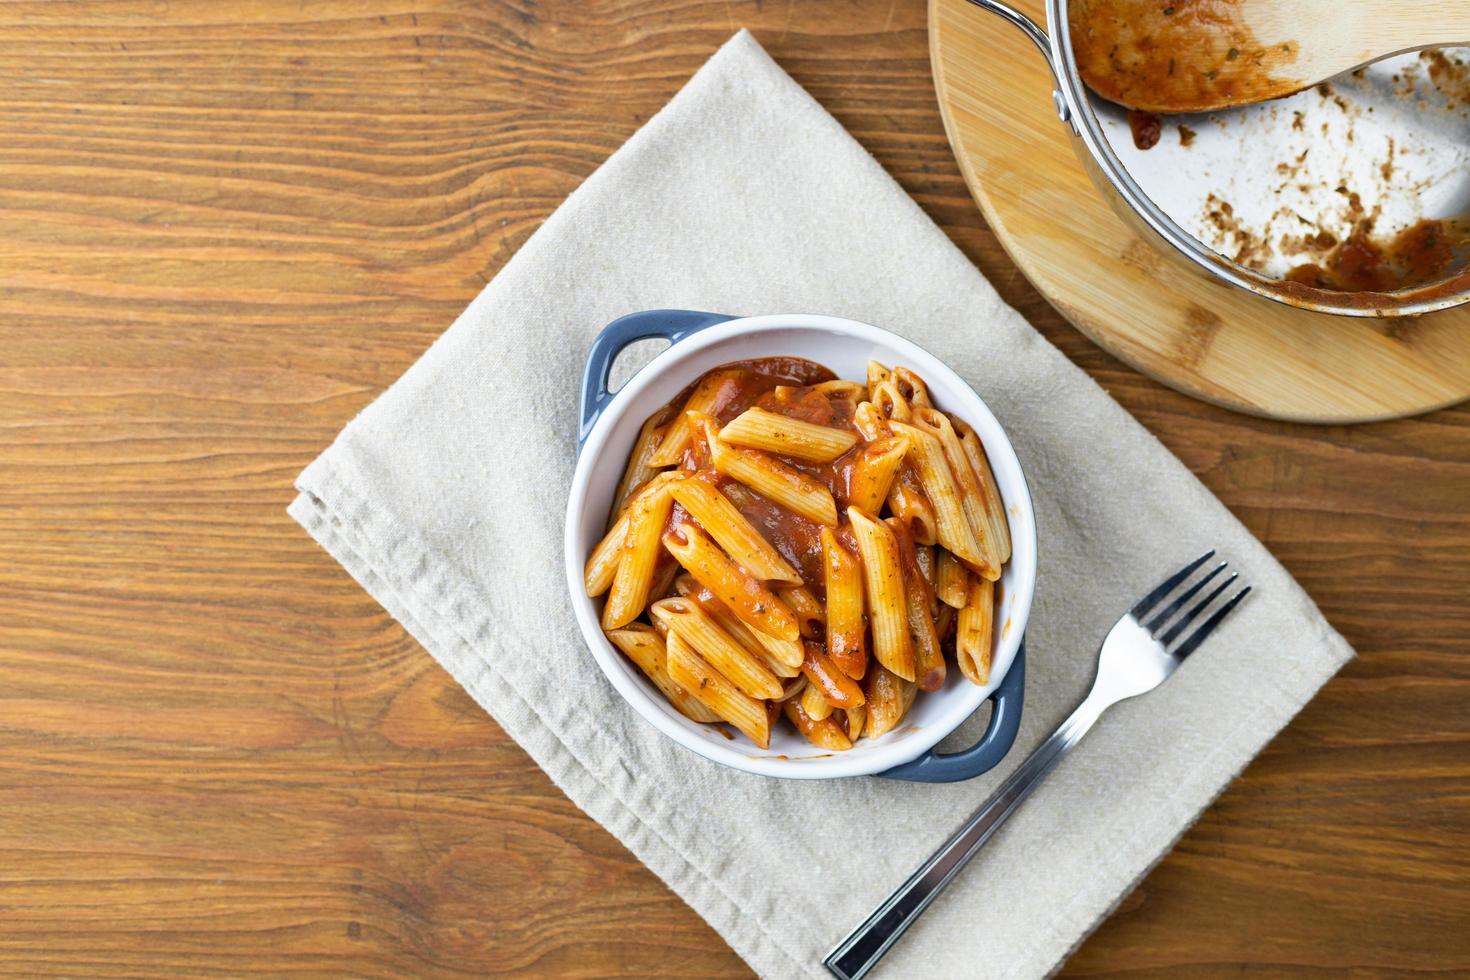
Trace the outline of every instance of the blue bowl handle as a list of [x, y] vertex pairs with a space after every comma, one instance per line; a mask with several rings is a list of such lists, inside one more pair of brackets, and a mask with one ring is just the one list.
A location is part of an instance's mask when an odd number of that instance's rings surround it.
[[939, 754], [932, 748], [917, 759], [880, 773], [881, 777], [933, 783], [953, 782], [970, 779], [991, 769], [1002, 760], [1011, 748], [1019, 729], [1025, 682], [1025, 650], [1024, 639], [1006, 676], [989, 698], [993, 703], [992, 713], [986, 732], [974, 746], [954, 753]]
[[630, 344], [642, 339], [661, 338], [676, 342], [710, 326], [737, 318], [732, 315], [680, 310], [652, 310], [627, 315], [611, 322], [595, 338], [589, 351], [583, 378], [580, 411], [581, 425], [578, 442], [579, 448], [586, 439], [602, 411], [614, 396], [607, 389], [611, 367], [619, 353]]

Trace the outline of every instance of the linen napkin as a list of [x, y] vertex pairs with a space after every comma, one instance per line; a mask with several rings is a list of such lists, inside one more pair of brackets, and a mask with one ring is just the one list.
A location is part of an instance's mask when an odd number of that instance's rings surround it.
[[[428, 649], [582, 809], [607, 827], [709, 922], [756, 971], [768, 977], [824, 977], [819, 959], [916, 866], [1075, 705], [1089, 685], [1100, 640], [1117, 615], [1156, 581], [1208, 546], [1219, 546], [1257, 588], [1241, 609], [1165, 686], [1110, 712], [880, 965], [880, 977], [1036, 977], [1051, 972], [1226, 785], [1352, 653], [1283, 569], [1168, 451], [1022, 319], [850, 136], [742, 31], [717, 53], [677, 96], [560, 207], [417, 364], [346, 427], [330, 448], [301, 474], [291, 514]], [[578, 378], [591, 337], [617, 315], [660, 306], [738, 313], [821, 312], [873, 322], [919, 342], [973, 384], [1010, 432], [1034, 492], [1040, 535], [1040, 578], [1028, 634], [1028, 679], [1021, 734], [1008, 760], [986, 776], [962, 784], [923, 785], [873, 778], [804, 782], [760, 778], [710, 764], [663, 737], [624, 704], [590, 658], [571, 615], [561, 555], [563, 512], [576, 452]], [[983, 711], [949, 741], [969, 745], [986, 724]]]

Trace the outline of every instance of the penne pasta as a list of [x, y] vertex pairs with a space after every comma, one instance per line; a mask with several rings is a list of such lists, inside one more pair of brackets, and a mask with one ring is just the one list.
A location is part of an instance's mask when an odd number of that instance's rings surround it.
[[699, 657], [679, 635], [670, 631], [666, 645], [668, 672], [675, 683], [719, 717], [733, 725], [761, 748], [769, 747], [770, 717], [764, 704], [740, 691], [727, 679]]
[[663, 536], [663, 545], [694, 579], [706, 588], [740, 620], [758, 631], [780, 639], [794, 641], [799, 637], [798, 621], [790, 608], [761, 583], [727, 558], [705, 533], [692, 525], [680, 524]]
[[866, 721], [863, 735], [870, 738], [877, 738], [893, 730], [903, 718], [917, 694], [917, 685], [898, 676], [879, 665], [870, 671], [864, 682]]
[[610, 521], [615, 521], [634, 494], [658, 473], [659, 469], [651, 463], [666, 430], [665, 423], [668, 412], [659, 412], [649, 418], [641, 428], [623, 476], [616, 491]]
[[861, 678], [867, 666], [866, 633], [862, 571], [858, 558], [842, 544], [831, 529], [823, 528], [821, 534], [824, 570], [824, 585], [827, 598], [826, 638], [828, 655], [844, 673], [853, 678]]
[[911, 407], [926, 406], [932, 406], [926, 383], [914, 372], [909, 368], [897, 365], [892, 372], [892, 378], [899, 392], [906, 400]]
[[889, 518], [886, 522], [892, 530], [898, 545], [903, 578], [908, 630], [912, 641], [915, 679], [920, 689], [926, 691], [936, 691], [943, 685], [946, 669], [932, 613], [934, 602], [932, 592], [919, 570], [914, 545], [904, 525], [895, 518]]
[[603, 610], [602, 623], [604, 630], [612, 630], [627, 625], [640, 614], [648, 601], [659, 556], [658, 541], [672, 508], [672, 498], [666, 484], [638, 498], [629, 515], [629, 523], [620, 547], [621, 555]]
[[956, 431], [960, 433], [961, 443], [984, 492], [988, 517], [997, 561], [1001, 564], [1009, 562], [1011, 554], [1011, 539], [1007, 513], [995, 479], [979, 436], [971, 427], [959, 420], [952, 418]]
[[667, 669], [665, 641], [657, 631], [641, 623], [634, 623], [626, 627], [607, 632], [606, 636], [620, 651], [632, 661], [682, 714], [697, 722], [706, 723], [719, 721], [720, 717], [674, 682]]
[[935, 547], [931, 545], [922, 545], [915, 543], [915, 560], [920, 572], [932, 592], [935, 585]]
[[611, 587], [622, 553], [621, 549], [629, 522], [631, 506], [644, 496], [655, 491], [661, 486], [683, 478], [683, 474], [669, 473], [660, 473], [633, 494], [632, 498], [604, 537], [594, 549], [584, 569], [584, 583], [589, 597], [595, 597], [605, 592]]
[[803, 711], [811, 718], [818, 721], [824, 720], [831, 715], [834, 709], [830, 701], [826, 699], [819, 689], [808, 682], [802, 693], [800, 700]]
[[756, 408], [750, 408], [723, 427], [719, 437], [725, 444], [761, 450], [811, 462], [831, 462], [850, 450], [857, 442], [857, 435], [850, 431], [804, 421]]
[[956, 661], [963, 675], [973, 683], [980, 685], [988, 684], [992, 654], [995, 586], [993, 581], [975, 577], [971, 583], [969, 598], [966, 604], [958, 613], [956, 632]]
[[907, 440], [901, 437], [885, 437], [869, 444], [862, 449], [853, 467], [849, 486], [848, 501], [849, 506], [856, 506], [868, 513], [877, 513], [888, 496], [898, 472], [906, 457], [909, 447]]
[[928, 432], [938, 440], [959, 493], [961, 507], [974, 535], [982, 562], [980, 572], [984, 577], [995, 579], [999, 577], [1000, 568], [991, 539], [992, 535], [988, 514], [988, 506], [974, 469], [949, 419], [942, 413], [932, 408], [914, 408], [912, 425]]
[[856, 508], [849, 508], [848, 515], [862, 560], [868, 613], [873, 639], [873, 654], [884, 667], [907, 680], [915, 679], [914, 653], [908, 626], [907, 603], [897, 541], [889, 528]]
[[872, 401], [867, 401], [858, 405], [853, 418], [853, 424], [865, 441], [870, 443], [894, 436], [889, 428], [886, 418], [882, 416]]
[[981, 441], [970, 425], [937, 409], [925, 381], [910, 368], [869, 362], [864, 383], [837, 379], [826, 369], [795, 358], [761, 358], [711, 369], [642, 424], [616, 490], [607, 532], [586, 557], [582, 583], [590, 597], [600, 597], [605, 635], [685, 717], [703, 723], [729, 723], [761, 748], [770, 747], [775, 726], [786, 724], [827, 752], [848, 750], [861, 738], [908, 730], [903, 721], [919, 691], [936, 692], [946, 684], [951, 649], [960, 674], [978, 685], [990, 681], [999, 577], [1010, 552], [1009, 526]]
[[866, 377], [866, 385], [869, 391], [891, 377], [891, 373], [887, 367], [876, 361], [872, 360], [867, 362]]
[[731, 368], [718, 370], [708, 373], [698, 382], [688, 398], [669, 424], [660, 445], [648, 462], [649, 466], [662, 467], [679, 465], [692, 440], [692, 430], [686, 414], [692, 412], [712, 414], [721, 403], [724, 391], [739, 377], [739, 370]]
[[899, 384], [894, 378], [890, 378], [870, 388], [870, 400], [880, 416], [890, 421], [908, 422], [911, 417], [910, 404], [901, 392]]
[[968, 585], [969, 573], [949, 551], [941, 550], [937, 561], [935, 591], [940, 601], [950, 607], [958, 609], [963, 607], [968, 600]]
[[717, 625], [734, 639], [777, 677], [787, 679], [800, 676], [799, 668], [804, 656], [800, 642], [779, 640], [752, 629], [742, 622], [720, 603], [712, 597], [708, 599], [696, 599], [698, 603]]
[[608, 590], [612, 585], [621, 557], [621, 546], [627, 531], [630, 516], [623, 514], [594, 549], [584, 568], [584, 584], [587, 595], [595, 598]]
[[783, 685], [757, 656], [719, 626], [700, 604], [683, 596], [656, 601], [648, 608], [655, 621], [662, 621], [672, 633], [679, 635], [704, 661], [717, 670], [743, 692], [757, 699], [780, 698]]
[[716, 470], [746, 486], [775, 503], [818, 524], [836, 527], [837, 517], [835, 501], [830, 489], [812, 476], [807, 475], [763, 452], [724, 445], [720, 440], [718, 424], [711, 418], [706, 417], [694, 423], [703, 427], [704, 436], [709, 445], [712, 463]]
[[825, 629], [826, 613], [822, 605], [806, 587], [793, 587], [777, 588], [777, 595], [791, 608], [798, 618], [801, 635], [806, 638], [813, 639], [821, 637]]
[[900, 468], [897, 478], [892, 485], [887, 502], [891, 512], [905, 523], [917, 543], [931, 545], [938, 543], [938, 523], [934, 507], [924, 492], [918, 473], [912, 464], [906, 460]]
[[838, 723], [829, 717], [818, 719], [813, 718], [805, 711], [801, 699], [786, 701], [783, 707], [786, 716], [800, 733], [816, 746], [832, 751], [845, 751], [852, 748], [852, 741]]
[[735, 562], [757, 579], [800, 584], [802, 580], [799, 574], [745, 518], [735, 506], [707, 479], [703, 471], [693, 477], [671, 484], [670, 491], [674, 498]]
[[962, 561], [978, 570], [989, 568], [962, 508], [959, 492], [938, 438], [920, 428], [893, 420], [890, 424], [895, 433], [906, 436], [910, 442], [909, 458], [915, 463], [925, 494], [934, 510], [938, 542]]
[[822, 650], [819, 644], [808, 642], [804, 646], [805, 658], [802, 665], [802, 672], [809, 682], [809, 688], [815, 688], [834, 707], [846, 708], [864, 704], [864, 695], [859, 684], [840, 670]]

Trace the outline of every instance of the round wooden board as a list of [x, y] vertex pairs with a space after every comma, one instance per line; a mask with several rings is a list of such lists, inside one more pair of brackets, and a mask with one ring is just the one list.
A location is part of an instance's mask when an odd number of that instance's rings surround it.
[[[1243, 412], [1290, 420], [1323, 423], [1363, 422], [1418, 414], [1470, 398], [1470, 306], [1414, 318], [1380, 320], [1332, 316], [1293, 309], [1197, 274], [1138, 237], [1111, 208], [1091, 182], [1053, 108], [1051, 76], [1038, 52], [1018, 30], [964, 0], [929, 0], [930, 51], [945, 126], [968, 185], [1000, 241], [1028, 278], [1059, 311], [1095, 342], [1140, 371], [1185, 393]], [[1041, 23], [1044, 16], [1041, 0], [1018, 0], [1013, 4]]]

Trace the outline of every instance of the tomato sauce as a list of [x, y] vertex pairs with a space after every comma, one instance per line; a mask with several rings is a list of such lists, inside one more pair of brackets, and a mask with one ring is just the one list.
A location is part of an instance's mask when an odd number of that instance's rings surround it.
[[[806, 422], [856, 431], [852, 423], [855, 405], [850, 395], [839, 387], [824, 392], [817, 387], [837, 378], [825, 367], [800, 358], [782, 357], [737, 362], [717, 368], [679, 394], [667, 408], [676, 411], [708, 377], [719, 375], [710, 414], [725, 425], [747, 409], [757, 407]], [[795, 567], [819, 598], [824, 598], [820, 525], [784, 508], [735, 481], [712, 471], [706, 447], [696, 438], [686, 452], [681, 467], [713, 481], [752, 525]], [[813, 463], [782, 456], [780, 461], [818, 480], [832, 492], [841, 513], [848, 506], [852, 473], [863, 445], [862, 441], [831, 463]], [[667, 529], [690, 519], [677, 504], [666, 525]], [[838, 537], [855, 552], [857, 546], [844, 522]]]

